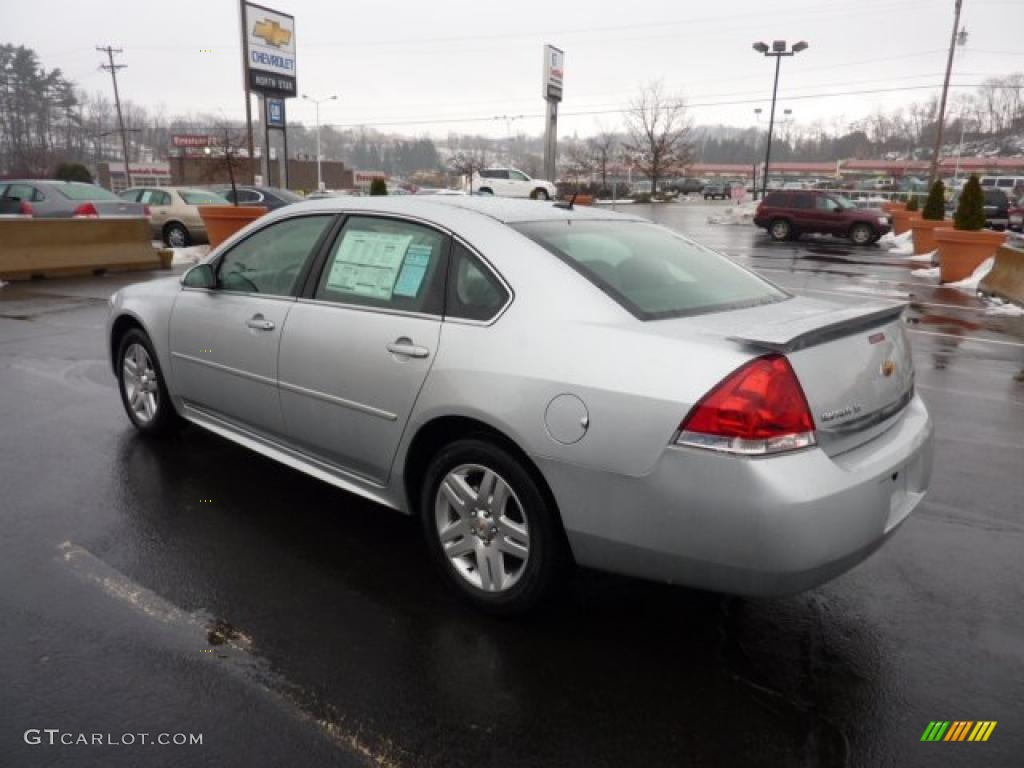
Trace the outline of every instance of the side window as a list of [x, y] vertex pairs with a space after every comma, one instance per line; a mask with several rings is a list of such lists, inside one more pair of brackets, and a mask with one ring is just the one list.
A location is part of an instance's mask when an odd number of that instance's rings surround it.
[[448, 239], [446, 235], [422, 225], [394, 219], [354, 216], [347, 220], [341, 234], [334, 244], [319, 279], [315, 299], [393, 310], [438, 314], [441, 310], [441, 290]]
[[529, 179], [526, 175], [520, 172], [516, 171], [509, 171], [509, 178], [513, 180], [520, 181], [528, 181]]
[[509, 297], [508, 292], [492, 273], [463, 245], [456, 242], [453, 251], [453, 259], [448, 281], [445, 314], [449, 317], [486, 321], [494, 317], [506, 303]]
[[816, 206], [817, 210], [831, 212], [835, 210], [836, 206], [835, 202], [830, 198], [824, 195], [818, 195], [816, 198]]
[[799, 209], [810, 209], [814, 207], [814, 197], [805, 194], [793, 193], [790, 196], [790, 206]]
[[220, 261], [217, 274], [217, 287], [223, 290], [264, 294], [278, 296], [287, 296], [293, 293], [298, 275], [317, 242], [332, 220], [333, 216], [319, 215], [289, 219], [266, 226], [232, 248]]
[[131, 189], [121, 192], [118, 196], [123, 200], [129, 202], [139, 202], [141, 190], [135, 189]]
[[[785, 196], [780, 193], [774, 192], [769, 192], [767, 196], [764, 198], [763, 202], [765, 206], [778, 207], [782, 207], [785, 202]], [[713, 183], [705, 186], [713, 186]]]
[[10, 198], [17, 198], [22, 201], [27, 202], [35, 200], [34, 195], [37, 193], [34, 187], [26, 184], [11, 184], [8, 187], [4, 196]]
[[237, 196], [238, 202], [241, 204], [253, 203], [259, 201], [260, 197], [256, 192], [249, 190], [237, 190]]
[[496, 176], [495, 172], [490, 170], [482, 170], [479, 175], [483, 178], [495, 178]]
[[161, 206], [170, 206], [172, 203], [171, 195], [164, 191], [154, 190], [152, 194], [152, 205]]

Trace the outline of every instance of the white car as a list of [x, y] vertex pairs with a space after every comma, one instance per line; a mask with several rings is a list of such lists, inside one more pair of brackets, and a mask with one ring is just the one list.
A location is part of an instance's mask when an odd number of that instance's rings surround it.
[[472, 191], [503, 197], [530, 198], [547, 200], [556, 198], [556, 187], [552, 182], [539, 179], [533, 179], [523, 172], [513, 168], [489, 168], [474, 173], [472, 179]]

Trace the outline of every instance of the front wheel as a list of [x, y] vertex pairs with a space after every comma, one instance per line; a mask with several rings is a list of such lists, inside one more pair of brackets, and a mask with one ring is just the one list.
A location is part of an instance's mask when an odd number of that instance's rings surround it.
[[874, 229], [865, 223], [854, 224], [849, 233], [849, 238], [855, 245], [862, 246], [870, 244], [874, 238]]
[[181, 248], [188, 247], [191, 243], [191, 238], [187, 229], [181, 223], [170, 223], [164, 229], [164, 241], [167, 246], [173, 248]]
[[478, 193], [482, 195], [486, 195], [493, 196], [493, 190], [485, 187], [478, 190]]
[[119, 343], [117, 359], [117, 376], [122, 403], [133, 425], [143, 434], [154, 435], [166, 432], [174, 423], [177, 417], [164, 382], [159, 363], [149, 338], [141, 329], [135, 328], [126, 332]]
[[530, 195], [530, 199], [537, 199], [546, 201], [550, 199], [548, 192], [544, 189], [539, 188], [532, 191]]
[[421, 490], [420, 509], [425, 538], [432, 558], [451, 588], [478, 608], [488, 612], [507, 615], [522, 614], [534, 607], [550, 592], [566, 560], [561, 529], [554, 510], [531, 474], [514, 455], [489, 440], [474, 438], [454, 441], [435, 456], [427, 471]]

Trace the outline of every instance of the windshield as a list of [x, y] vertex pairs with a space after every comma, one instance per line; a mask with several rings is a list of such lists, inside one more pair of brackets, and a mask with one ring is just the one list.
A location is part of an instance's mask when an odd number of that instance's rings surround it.
[[832, 199], [838, 203], [844, 208], [856, 208], [857, 206], [854, 202], [842, 196], [834, 194], [831, 194]]
[[102, 187], [90, 184], [72, 182], [65, 184], [59, 184], [54, 187], [59, 193], [72, 200], [121, 200], [116, 195]]
[[650, 320], [767, 303], [789, 298], [787, 294], [715, 252], [667, 229], [645, 222], [597, 221], [569, 221], [522, 222], [512, 226], [570, 265], [638, 318]]
[[189, 205], [230, 205], [228, 200], [215, 192], [202, 190], [180, 190], [178, 193], [185, 203]]

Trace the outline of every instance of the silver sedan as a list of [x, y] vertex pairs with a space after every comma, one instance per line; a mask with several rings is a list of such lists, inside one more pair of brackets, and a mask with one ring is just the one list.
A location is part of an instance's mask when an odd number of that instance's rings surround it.
[[925, 496], [932, 463], [932, 421], [917, 394], [901, 306], [868, 304], [853, 307], [793, 296], [692, 240], [639, 218], [548, 203], [477, 197], [329, 198], [292, 205], [251, 224], [183, 276], [126, 287], [112, 296], [107, 343], [127, 414], [141, 433], [158, 436], [183, 419], [352, 493], [421, 518], [429, 551], [449, 583], [477, 606], [496, 612], [520, 612], [536, 604], [571, 564], [741, 595], [778, 595], [808, 589], [846, 571], [881, 546]]

